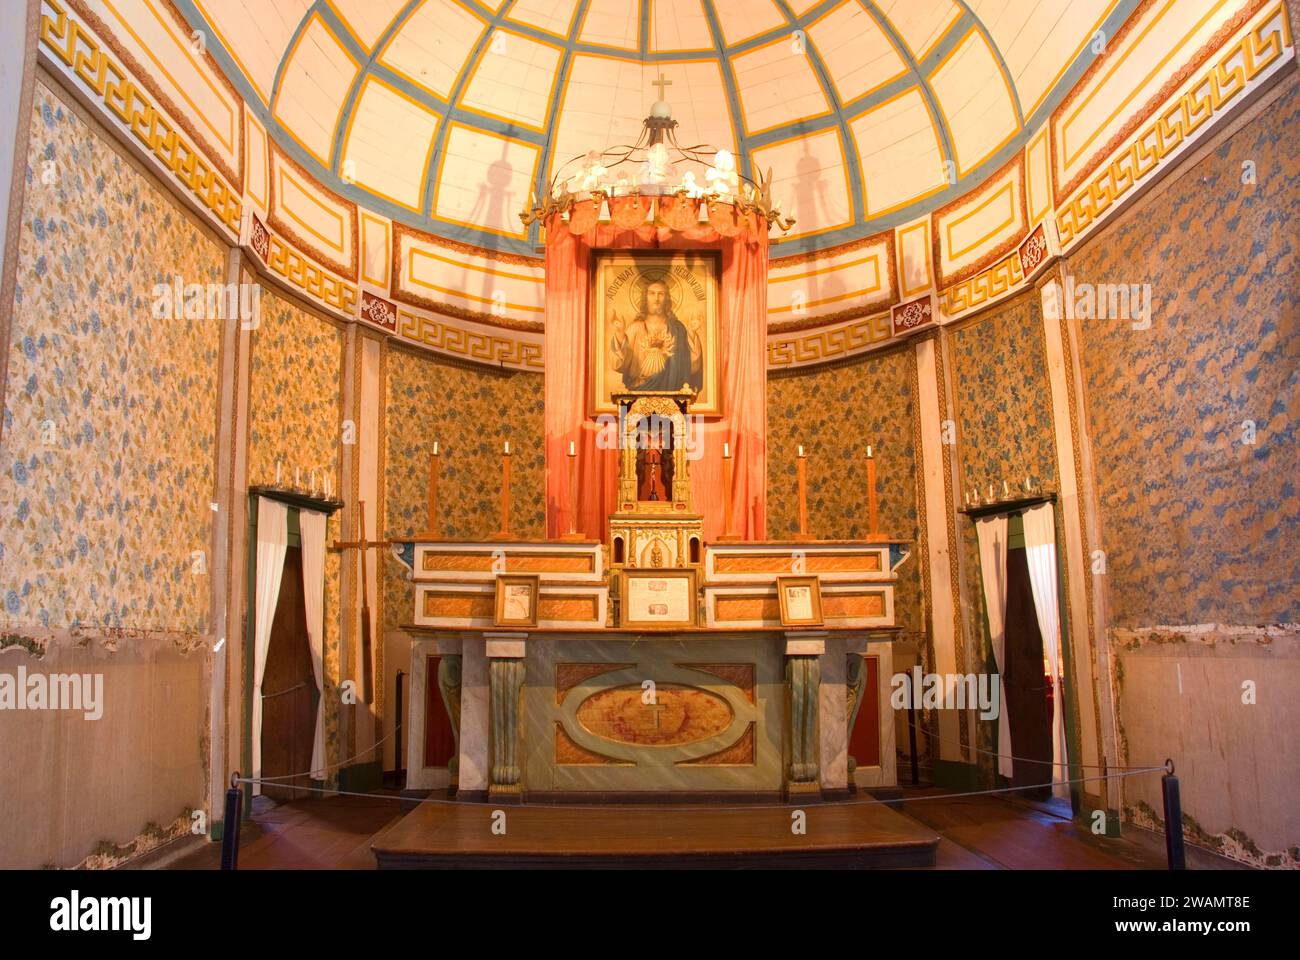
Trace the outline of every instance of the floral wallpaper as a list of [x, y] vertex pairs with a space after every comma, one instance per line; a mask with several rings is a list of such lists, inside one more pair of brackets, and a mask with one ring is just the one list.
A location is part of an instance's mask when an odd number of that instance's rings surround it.
[[[1039, 293], [1031, 290], [986, 313], [972, 323], [954, 329], [949, 338], [953, 379], [952, 390], [956, 416], [957, 456], [962, 482], [959, 499], [977, 488], [985, 499], [989, 482], [1000, 495], [1003, 479], [1014, 488], [1029, 475], [1037, 486], [1057, 483], [1054, 429]], [[961, 614], [968, 657], [966, 669], [984, 669], [992, 655], [987, 646], [978, 543], [973, 522], [964, 515], [957, 516], [963, 572]]]
[[38, 81], [26, 168], [0, 463], [0, 590], [4, 625], [56, 628], [99, 627], [204, 632], [209, 616], [210, 509], [213, 494], [221, 320], [154, 319], [155, 284], [224, 282], [225, 251]]
[[[798, 532], [797, 446], [803, 445], [807, 456], [808, 510], [810, 533], [822, 539], [863, 539], [869, 532], [865, 457], [868, 443], [875, 457], [880, 532], [917, 542], [918, 524], [914, 426], [918, 414], [914, 380], [915, 353], [907, 347], [870, 355], [857, 363], [768, 380], [768, 474], [767, 535], [775, 540]], [[920, 557], [915, 553], [899, 569], [900, 580], [896, 592], [897, 618], [905, 633], [921, 631]]]
[[325, 476], [330, 476], [335, 496], [340, 492], [341, 384], [344, 338], [341, 330], [270, 289], [263, 288], [259, 323], [252, 336], [249, 415], [249, 485], [275, 483], [278, 462], [283, 485], [297, 482], [310, 489], [313, 469], [318, 489], [323, 489]]
[[1300, 491], [1297, 475], [1300, 406], [1300, 328], [1296, 324], [1300, 268], [1300, 93], [1294, 85], [1274, 105], [1172, 183], [1135, 216], [1126, 216], [1099, 242], [1091, 243], [1069, 262], [1077, 283], [1150, 284], [1151, 326], [1140, 330], [1127, 321], [1082, 321], [1079, 328], [1088, 425], [1096, 470], [1112, 627], [1167, 624], [1296, 622], [1300, 617]]
[[[344, 334], [340, 329], [264, 286], [258, 323], [252, 334], [249, 413], [249, 485], [274, 484], [279, 462], [281, 484], [311, 488], [314, 482], [321, 493], [328, 475], [335, 498], [341, 498], [341, 425]], [[332, 765], [340, 760], [338, 685], [341, 681], [341, 556], [337, 551], [327, 550], [325, 563], [323, 669], [327, 758]], [[326, 544], [341, 539], [340, 513], [333, 514], [327, 523]]]
[[[540, 374], [501, 373], [455, 365], [425, 354], [390, 348], [387, 363], [386, 532], [399, 537], [426, 531], [429, 468], [434, 440], [440, 444], [438, 499], [442, 536], [450, 539], [488, 537], [499, 525], [502, 441], [512, 442], [510, 529], [519, 537], [545, 537], [545, 500], [543, 394]], [[411, 621], [414, 599], [404, 568], [389, 553], [386, 565], [384, 619], [388, 628]]]
[[977, 487], [986, 498], [988, 483], [999, 485], [1005, 478], [1013, 487], [1028, 475], [1039, 485], [1055, 481], [1056, 472], [1051, 402], [1039, 294], [1031, 290], [982, 315], [976, 322], [953, 329], [949, 338], [954, 381], [953, 390], [957, 419], [957, 449], [962, 480], [961, 498]]

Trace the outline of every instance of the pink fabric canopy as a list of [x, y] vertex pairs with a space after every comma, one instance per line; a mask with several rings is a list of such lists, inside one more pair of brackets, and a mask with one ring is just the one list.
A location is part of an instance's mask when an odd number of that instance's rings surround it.
[[568, 479], [569, 441], [576, 443], [578, 463], [577, 531], [592, 539], [605, 539], [607, 516], [616, 508], [617, 452], [596, 447], [600, 425], [586, 414], [591, 371], [589, 288], [593, 249], [684, 250], [720, 250], [722, 268], [719, 323], [721, 418], [709, 418], [702, 429], [703, 456], [690, 464], [695, 509], [703, 515], [705, 539], [716, 539], [724, 533], [723, 442], [729, 442], [733, 459], [732, 533], [747, 539], [764, 538], [766, 477], [766, 358], [767, 224], [754, 216], [733, 236], [723, 236], [712, 225], [702, 224], [680, 231], [649, 223], [630, 228], [601, 223], [578, 235], [556, 214], [546, 223], [545, 336], [545, 413], [547, 536], [566, 534], [574, 507]]

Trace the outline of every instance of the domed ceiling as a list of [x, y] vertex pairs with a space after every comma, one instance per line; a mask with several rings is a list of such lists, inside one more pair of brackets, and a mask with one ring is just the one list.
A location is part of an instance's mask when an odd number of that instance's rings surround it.
[[449, 239], [534, 255], [540, 227], [523, 228], [517, 216], [532, 191], [544, 192], [555, 168], [592, 149], [633, 142], [660, 89], [673, 107], [679, 144], [705, 143], [737, 152], [743, 172], [773, 169], [775, 198], [798, 219], [781, 252], [808, 250], [839, 244], [910, 220], [975, 187], [1019, 150], [1137, 4], [1132, 0], [447, 0], [175, 0], [178, 7], [281, 148], [329, 188], [386, 215]]

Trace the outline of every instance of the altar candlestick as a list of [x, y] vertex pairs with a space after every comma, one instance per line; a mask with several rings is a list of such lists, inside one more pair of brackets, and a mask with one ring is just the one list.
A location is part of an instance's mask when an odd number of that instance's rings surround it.
[[434, 441], [429, 471], [427, 528], [430, 539], [436, 539], [438, 530], [437, 515], [437, 485], [440, 462], [439, 442]]
[[1027, 474], [1024, 480], [1024, 488], [1026, 493], [1032, 492], [1032, 486], [1031, 479]]
[[1002, 484], [1003, 488], [1003, 494], [1004, 498], [1009, 496], [1010, 494], [1008, 481], [1004, 479]]
[[500, 503], [501, 526], [495, 537], [499, 539], [508, 539], [512, 538], [509, 523], [510, 485], [510, 441], [505, 441], [503, 446], [502, 465], [501, 504]]
[[879, 532], [878, 525], [878, 499], [874, 457], [871, 445], [868, 444], [866, 465], [868, 494], [869, 532], [866, 538], [868, 542], [884, 542], [888, 540], [887, 536]]
[[808, 533], [808, 525], [806, 495], [806, 460], [803, 447], [801, 444], [798, 448], [797, 468], [799, 495], [799, 532], [794, 539], [805, 540], [813, 539]]
[[576, 531], [579, 498], [577, 472], [576, 444], [572, 439], [569, 443], [568, 456], [568, 489], [571, 503], [570, 507], [568, 532], [561, 538], [569, 540], [581, 540], [584, 536]]
[[733, 498], [732, 486], [733, 478], [733, 467], [729, 442], [724, 441], [723, 450], [723, 462], [724, 476], [723, 480], [724, 494], [724, 530], [721, 540], [734, 540], [739, 539], [733, 532], [732, 524]]

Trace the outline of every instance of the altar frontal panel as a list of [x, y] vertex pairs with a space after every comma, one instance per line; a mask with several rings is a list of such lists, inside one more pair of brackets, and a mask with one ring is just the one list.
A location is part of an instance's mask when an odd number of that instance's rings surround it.
[[782, 787], [783, 649], [778, 635], [705, 639], [698, 637], [615, 640], [578, 638], [528, 644], [524, 695], [525, 731], [525, 792], [778, 792]]

